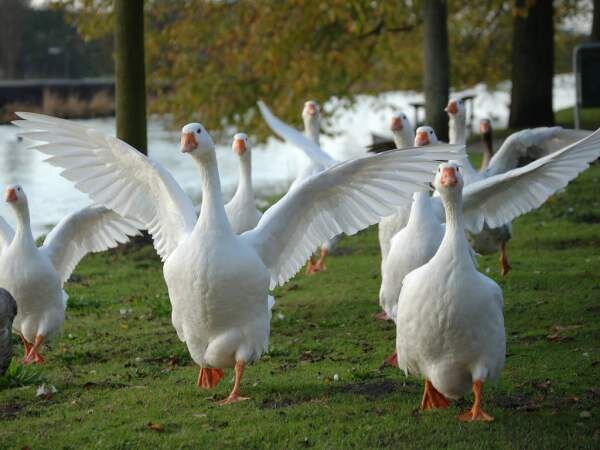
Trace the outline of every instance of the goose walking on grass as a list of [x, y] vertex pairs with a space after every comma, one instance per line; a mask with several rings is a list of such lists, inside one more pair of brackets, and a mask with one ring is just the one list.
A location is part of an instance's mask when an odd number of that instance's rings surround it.
[[[28, 113], [19, 113], [25, 120], [16, 124], [28, 129], [22, 136], [47, 142], [33, 147], [50, 155], [49, 161], [66, 169], [62, 174], [75, 182], [75, 186], [102, 204], [125, 216], [135, 217], [146, 224], [164, 264], [163, 271], [172, 306], [172, 321], [177, 333], [200, 368], [197, 385], [203, 388], [213, 388], [223, 376], [223, 368], [235, 368], [235, 380], [232, 392], [221, 403], [230, 403], [245, 399], [240, 394], [240, 384], [246, 365], [258, 359], [267, 348], [270, 330], [268, 289], [284, 283], [296, 273], [319, 244], [341, 233], [353, 234], [393, 211], [394, 205], [408, 201], [413, 192], [427, 189], [439, 160], [456, 157], [457, 148], [450, 146], [426, 153], [416, 149], [377, 155], [337, 164], [307, 179], [267, 210], [255, 228], [238, 236], [232, 230], [221, 199], [221, 188], [213, 141], [201, 124], [191, 123], [182, 128], [180, 150], [192, 159], [201, 174], [203, 199], [198, 220], [191, 202], [167, 171], [122, 141], [69, 121]], [[83, 160], [86, 170], [78, 170]]]
[[129, 237], [138, 234], [138, 223], [130, 219], [125, 219], [109, 209], [98, 206], [90, 206], [67, 216], [47, 235], [42, 246], [38, 249], [31, 231], [29, 209], [27, 197], [21, 185], [9, 185], [5, 192], [5, 200], [13, 209], [16, 219], [16, 230], [14, 230], [0, 217], [0, 286], [9, 290], [17, 302], [18, 312], [13, 324], [13, 329], [20, 335], [24, 348], [24, 363], [43, 363], [44, 359], [39, 351], [45, 340], [58, 332], [64, 321], [64, 315], [68, 297], [63, 286], [80, 260], [89, 252], [99, 252], [128, 241]]
[[[600, 129], [586, 138], [561, 150], [520, 168], [473, 183], [463, 189], [462, 202], [465, 225], [470, 235], [483, 236], [489, 222], [496, 232], [503, 228], [494, 225], [507, 223], [521, 215], [542, 205], [546, 199], [573, 179], [600, 155]], [[428, 262], [440, 245], [443, 228], [442, 222], [446, 220], [443, 206], [439, 196], [427, 196], [416, 192], [409, 220], [409, 225], [394, 236], [389, 254], [382, 266], [382, 281], [379, 300], [384, 313], [394, 318], [399, 294], [403, 286], [403, 279], [407, 273]], [[430, 127], [422, 127], [416, 132], [420, 142], [436, 141], [435, 134]], [[396, 361], [396, 355], [392, 355], [386, 361], [392, 365]], [[473, 251], [470, 256], [476, 261]]]
[[421, 406], [422, 410], [447, 407], [450, 399], [456, 399], [466, 395], [471, 388], [475, 398], [470, 411], [459, 416], [462, 421], [490, 421], [494, 419], [482, 410], [482, 386], [487, 381], [495, 381], [499, 376], [505, 361], [506, 344], [503, 314], [503, 298], [501, 289], [494, 281], [477, 271], [472, 258], [470, 246], [465, 238], [462, 201], [463, 180], [458, 165], [454, 163], [441, 164], [434, 184], [444, 206], [446, 218], [445, 234], [438, 250], [428, 263], [409, 273], [404, 279], [397, 307], [397, 362], [401, 371], [425, 377], [425, 387]]
[[12, 359], [13, 352], [12, 349], [12, 325], [17, 312], [17, 306], [16, 302], [10, 293], [6, 289], [0, 288], [0, 377], [4, 374], [8, 368]]
[[[259, 109], [263, 117], [271, 129], [282, 139], [300, 149], [309, 159], [309, 164], [301, 170], [288, 190], [294, 189], [306, 179], [326, 169], [339, 162], [326, 153], [320, 146], [320, 107], [315, 101], [309, 100], [304, 105], [302, 115], [305, 128], [304, 135], [276, 117], [262, 101], [258, 102]], [[340, 236], [335, 236], [320, 245], [320, 256], [315, 262], [312, 255], [307, 261], [306, 274], [313, 275], [326, 269], [325, 260], [333, 248], [339, 240]]]
[[256, 207], [256, 202], [252, 182], [252, 161], [251, 150], [246, 133], [237, 133], [234, 137], [232, 145], [233, 151], [238, 155], [240, 164], [238, 185], [235, 193], [231, 200], [225, 206], [225, 210], [233, 231], [238, 234], [254, 228], [263, 214]]

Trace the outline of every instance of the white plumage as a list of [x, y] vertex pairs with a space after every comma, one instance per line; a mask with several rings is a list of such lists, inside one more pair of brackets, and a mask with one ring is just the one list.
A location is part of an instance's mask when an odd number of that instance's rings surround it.
[[428, 263], [409, 273], [404, 279], [397, 307], [397, 359], [399, 368], [406, 373], [419, 374], [426, 380], [422, 409], [448, 406], [446, 398], [454, 399], [465, 396], [472, 385], [476, 399], [473, 409], [460, 418], [466, 420], [492, 420], [480, 407], [481, 385], [484, 381], [497, 379], [505, 362], [505, 339], [502, 292], [496, 282], [476, 271], [464, 233], [461, 202], [462, 178], [455, 164], [442, 164], [434, 182], [436, 189], [440, 194], [446, 213], [446, 229], [440, 248]]
[[[39, 131], [32, 136], [39, 138], [41, 132], [55, 152], [51, 158], [59, 158], [68, 173], [72, 157], [87, 159], [87, 170], [77, 172], [76, 187], [122, 213], [145, 212], [146, 219], [152, 222], [151, 232], [155, 238], [168, 243], [158, 246], [165, 261], [164, 274], [173, 308], [172, 320], [179, 337], [184, 340], [195, 362], [201, 366], [198, 384], [207, 387], [214, 386], [222, 376], [220, 368], [236, 366], [236, 383], [226, 402], [239, 400], [239, 383], [246, 363], [257, 359], [267, 346], [269, 333], [269, 288], [285, 282], [296, 273], [318, 244], [342, 232], [352, 234], [393, 211], [394, 205], [408, 201], [414, 191], [427, 190], [438, 160], [455, 157], [460, 148], [450, 146], [425, 154], [419, 149], [377, 155], [334, 165], [328, 169], [303, 181], [297, 188], [290, 191], [264, 214], [257, 227], [238, 236], [231, 229], [221, 198], [220, 183], [213, 141], [201, 124], [187, 124], [182, 131], [181, 151], [189, 153], [201, 173], [203, 198], [200, 216], [196, 224], [190, 227], [186, 218], [194, 215], [194, 208], [175, 183], [165, 183], [165, 173], [128, 145], [74, 123], [36, 114], [21, 114], [28, 129]], [[114, 184], [128, 187], [139, 195], [135, 204], [124, 198], [109, 197], [103, 192], [111, 191]], [[104, 187], [92, 182], [99, 174], [108, 172], [114, 177]], [[94, 136], [96, 145], [88, 146], [89, 136]], [[66, 143], [70, 143], [64, 155], [59, 151]], [[168, 209], [169, 215], [159, 214]]]
[[12, 206], [15, 213], [17, 226], [15, 231], [1, 218], [0, 223], [0, 285], [9, 290], [16, 300], [18, 307], [18, 313], [13, 323], [13, 329], [22, 337], [26, 352], [25, 362], [43, 362], [38, 350], [44, 340], [57, 332], [63, 323], [67, 299], [63, 286], [82, 257], [88, 253], [102, 251], [127, 241], [129, 236], [135, 235], [140, 224], [136, 221], [123, 218], [113, 211], [101, 206], [90, 206], [67, 216], [46, 236], [43, 247], [37, 248], [30, 227], [30, 219], [27, 198], [22, 188], [17, 184], [6, 189], [6, 201]]

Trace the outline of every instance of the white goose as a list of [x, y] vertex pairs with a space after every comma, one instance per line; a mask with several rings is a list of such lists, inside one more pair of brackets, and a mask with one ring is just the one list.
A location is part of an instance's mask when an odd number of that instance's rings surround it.
[[223, 404], [241, 400], [240, 383], [246, 364], [256, 360], [267, 349], [269, 333], [268, 289], [285, 282], [296, 273], [319, 243], [343, 232], [352, 234], [390, 213], [394, 205], [406, 201], [414, 191], [425, 190], [439, 159], [455, 156], [459, 148], [450, 146], [425, 154], [417, 149], [372, 156], [338, 164], [306, 180], [288, 193], [265, 213], [256, 228], [238, 236], [232, 230], [223, 207], [214, 143], [201, 124], [188, 124], [182, 130], [181, 151], [190, 155], [201, 173], [203, 198], [200, 216], [197, 220], [192, 203], [165, 169], [121, 141], [72, 122], [32, 113], [18, 113], [26, 120], [15, 123], [28, 130], [22, 136], [49, 143], [33, 147], [50, 155], [49, 162], [65, 168], [63, 175], [76, 183], [76, 187], [99, 202], [123, 215], [137, 217], [146, 224], [155, 241], [155, 246], [164, 263], [164, 274], [172, 305], [172, 322], [181, 340], [185, 342], [193, 359], [201, 367], [197, 385], [208, 388], [215, 386], [223, 375], [222, 368], [235, 367], [235, 385]]
[[[473, 234], [480, 235], [486, 224], [506, 223], [529, 211], [538, 207], [551, 195], [573, 179], [593, 161], [600, 156], [600, 129], [592, 135], [555, 153], [520, 168], [473, 183], [465, 188], [463, 194], [463, 206], [467, 229]], [[441, 239], [443, 227], [440, 223], [445, 221], [444, 211], [440, 197], [430, 197], [416, 193], [412, 208], [408, 226], [394, 236], [388, 257], [382, 264], [382, 283], [380, 291], [380, 304], [386, 314], [394, 318], [399, 294], [401, 290], [404, 276], [410, 271], [426, 263], [436, 251]], [[436, 141], [435, 133], [428, 127], [421, 127], [417, 133], [424, 132], [419, 142]], [[393, 365], [395, 361], [395, 354], [385, 360]], [[494, 227], [495, 231], [503, 227]]]
[[27, 197], [20, 185], [7, 186], [4, 199], [12, 208], [16, 217], [16, 227], [15, 231], [0, 217], [0, 285], [8, 290], [14, 297], [18, 306], [18, 312], [12, 327], [21, 337], [25, 351], [24, 363], [41, 363], [45, 360], [40, 353], [40, 348], [46, 339], [58, 332], [64, 321], [64, 314], [68, 297], [63, 287], [77, 264], [87, 253], [102, 251], [127, 241], [129, 236], [137, 234], [138, 223], [132, 220], [123, 218], [107, 208], [96, 206], [87, 207], [64, 218], [46, 237], [42, 247], [37, 248], [30, 226], [30, 218]]
[[440, 248], [428, 263], [411, 272], [405, 277], [397, 308], [397, 359], [399, 368], [406, 373], [418, 374], [425, 378], [425, 387], [420, 409], [445, 408], [449, 405], [447, 398], [454, 399], [465, 396], [472, 387], [475, 400], [470, 411], [459, 416], [463, 421], [494, 420], [481, 409], [481, 393], [483, 382], [497, 380], [504, 365], [506, 346], [503, 313], [503, 298], [501, 289], [495, 282], [477, 271], [471, 256], [469, 244], [466, 240], [463, 219], [462, 194], [463, 181], [457, 163], [441, 164], [434, 182], [435, 188], [440, 194], [446, 214], [446, 229]]
[[[492, 156], [484, 170], [477, 172], [467, 158], [460, 161], [463, 171], [464, 181], [466, 185], [500, 174], [524, 165], [534, 160], [551, 153], [589, 135], [589, 131], [563, 129], [562, 127], [542, 127], [540, 128], [528, 129], [513, 133], [504, 142], [498, 151]], [[501, 274], [505, 276], [511, 269], [508, 258], [507, 245], [512, 236], [512, 223], [508, 222], [496, 227], [485, 225], [482, 231], [476, 234], [470, 233], [469, 239], [475, 250], [481, 254], [488, 254], [499, 251], [499, 258]], [[449, 116], [449, 131], [451, 144], [464, 144], [466, 140], [466, 111], [462, 100], [451, 100], [445, 109]]]
[[235, 193], [231, 200], [225, 206], [225, 210], [233, 231], [238, 234], [254, 228], [263, 214], [256, 207], [255, 197], [252, 185], [252, 159], [250, 145], [249, 146], [247, 135], [243, 133], [237, 133], [234, 137], [232, 145], [233, 151], [239, 156], [240, 164], [238, 185]]
[[382, 137], [377, 137], [382, 141], [371, 144], [367, 148], [369, 153], [379, 153], [383, 151], [412, 147], [413, 145], [415, 135], [413, 126], [405, 113], [401, 111], [397, 111], [392, 116], [390, 122], [390, 129], [392, 133], [393, 139], [390, 141]]
[[[276, 117], [261, 100], [257, 103], [263, 117], [269, 126], [279, 137], [303, 151], [309, 159], [309, 164], [301, 170], [288, 190], [294, 189], [306, 179], [315, 174], [319, 173], [329, 167], [340, 162], [333, 158], [320, 147], [320, 109], [316, 101], [308, 100], [305, 104], [302, 112], [302, 116], [305, 128], [304, 135]], [[316, 262], [310, 257], [307, 263], [306, 274], [315, 274], [326, 269], [325, 260], [331, 250], [339, 240], [340, 236], [335, 236], [320, 245], [320, 255]]]
[[[394, 235], [406, 225], [410, 211], [410, 205], [406, 205], [395, 214], [385, 218], [378, 224], [378, 237], [381, 251], [382, 263], [388, 255], [390, 247], [390, 241]], [[414, 146], [415, 134], [409, 119], [403, 112], [397, 112], [392, 117], [390, 127], [394, 137], [394, 144], [396, 149], [408, 148]], [[383, 319], [387, 319], [383, 314], [377, 314], [376, 317]]]

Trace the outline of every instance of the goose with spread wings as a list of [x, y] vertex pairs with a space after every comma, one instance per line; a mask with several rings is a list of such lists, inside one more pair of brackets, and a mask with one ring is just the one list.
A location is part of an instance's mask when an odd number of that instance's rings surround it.
[[[326, 153], [320, 146], [320, 107], [315, 101], [309, 100], [304, 105], [302, 115], [305, 129], [303, 134], [282, 121], [273, 114], [263, 101], [258, 102], [259, 109], [263, 117], [271, 129], [281, 138], [301, 150], [309, 160], [309, 164], [301, 170], [289, 188], [291, 190], [295, 188], [307, 178], [322, 171], [339, 162]], [[339, 239], [339, 236], [335, 236], [320, 245], [320, 257], [313, 262], [312, 254], [307, 263], [306, 274], [313, 275], [326, 269], [325, 262], [326, 258]]]
[[109, 209], [99, 206], [90, 206], [67, 216], [47, 235], [42, 246], [38, 248], [31, 230], [28, 199], [21, 185], [9, 185], [5, 191], [5, 200], [13, 209], [16, 219], [15, 230], [0, 216], [0, 285], [11, 293], [17, 302], [18, 312], [13, 323], [13, 330], [19, 334], [24, 346], [24, 364], [41, 363], [45, 361], [40, 352], [41, 346], [50, 337], [58, 332], [64, 321], [68, 297], [63, 286], [80, 260], [89, 252], [99, 252], [128, 241], [129, 237], [138, 234], [139, 223], [134, 220], [126, 219]]
[[33, 146], [50, 156], [48, 162], [64, 168], [63, 176], [73, 181], [78, 189], [90, 195], [94, 200], [124, 216], [134, 217], [146, 224], [155, 241], [155, 246], [164, 263], [163, 271], [172, 307], [172, 322], [180, 339], [185, 342], [193, 359], [201, 367], [197, 386], [205, 388], [214, 387], [223, 376], [223, 368], [235, 368], [235, 380], [232, 392], [221, 403], [240, 401], [240, 383], [246, 365], [259, 358], [267, 348], [270, 329], [269, 289], [284, 283], [296, 273], [319, 243], [341, 233], [353, 234], [392, 212], [396, 205], [410, 200], [413, 192], [428, 189], [439, 160], [454, 158], [465, 149], [459, 146], [447, 146], [425, 154], [418, 149], [386, 153], [336, 164], [306, 180], [266, 211], [255, 228], [237, 236], [232, 230], [224, 209], [214, 143], [200, 123], [187, 124], [182, 130], [180, 150], [192, 158], [201, 175], [203, 200], [198, 219], [192, 203], [166, 170], [122, 141], [69, 121], [28, 113], [18, 113], [25, 120], [15, 123], [26, 129], [21, 135], [47, 143]]

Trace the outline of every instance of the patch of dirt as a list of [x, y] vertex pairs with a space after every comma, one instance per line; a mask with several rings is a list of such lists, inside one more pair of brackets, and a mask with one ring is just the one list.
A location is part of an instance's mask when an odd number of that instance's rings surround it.
[[341, 388], [341, 392], [362, 395], [371, 398], [376, 398], [385, 396], [395, 391], [402, 389], [401, 383], [390, 379], [383, 379], [369, 382], [349, 384]]
[[23, 408], [23, 406], [18, 404], [11, 404], [13, 405], [0, 406], [0, 419], [14, 419]]
[[504, 394], [500, 393], [493, 396], [491, 400], [494, 404], [502, 408], [520, 411], [535, 411], [541, 409], [543, 405], [542, 406], [543, 399], [533, 399], [527, 396], [519, 394]]

